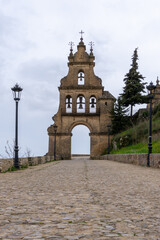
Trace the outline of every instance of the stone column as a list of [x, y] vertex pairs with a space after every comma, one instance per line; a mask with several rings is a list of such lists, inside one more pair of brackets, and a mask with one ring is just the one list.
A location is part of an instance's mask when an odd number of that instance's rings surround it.
[[88, 115], [89, 111], [89, 98], [87, 96], [85, 99], [85, 113], [87, 113]]
[[73, 95], [72, 98], [72, 113], [74, 113], [74, 115], [77, 111], [77, 99], [76, 95]]

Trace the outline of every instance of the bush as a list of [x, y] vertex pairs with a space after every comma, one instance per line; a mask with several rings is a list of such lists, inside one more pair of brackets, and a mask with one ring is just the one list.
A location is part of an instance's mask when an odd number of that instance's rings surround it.
[[128, 135], [121, 136], [121, 135], [120, 133], [117, 137], [113, 138], [112, 145], [112, 147], [115, 151], [117, 147], [117, 149], [119, 149], [123, 147], [131, 145], [133, 142], [132, 136], [128, 134]]

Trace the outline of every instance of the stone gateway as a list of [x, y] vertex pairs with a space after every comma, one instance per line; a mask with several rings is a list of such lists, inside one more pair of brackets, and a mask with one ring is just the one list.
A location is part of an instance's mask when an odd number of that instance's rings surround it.
[[[90, 43], [91, 48], [89, 55], [86, 51], [86, 47], [84, 44], [82, 35], [80, 41], [77, 47], [77, 52], [73, 54], [72, 43], [71, 44], [70, 54], [68, 58], [69, 62], [68, 63], [69, 70], [68, 75], [61, 79], [59, 90], [60, 94], [60, 102], [58, 111], [53, 117], [54, 122], [58, 126], [57, 130], [56, 141], [56, 153], [59, 159], [71, 159], [71, 143], [72, 129], [77, 125], [84, 125], [88, 127], [90, 131], [90, 157], [93, 158], [103, 153], [108, 144], [108, 140], [107, 125], [111, 123], [111, 119], [110, 112], [114, 105], [115, 99], [109, 91], [104, 91], [104, 87], [102, 85], [102, 80], [94, 74], [95, 58], [93, 52], [92, 43]], [[48, 155], [53, 156], [54, 154], [54, 125], [52, 125], [48, 128], [49, 142], [49, 148]]]

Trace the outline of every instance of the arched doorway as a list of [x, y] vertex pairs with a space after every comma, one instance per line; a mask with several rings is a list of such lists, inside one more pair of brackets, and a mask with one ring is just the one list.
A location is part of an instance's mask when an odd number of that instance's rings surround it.
[[72, 129], [71, 146], [71, 154], [74, 155], [90, 155], [90, 138], [89, 134], [90, 132], [89, 128], [84, 125], [77, 125]]

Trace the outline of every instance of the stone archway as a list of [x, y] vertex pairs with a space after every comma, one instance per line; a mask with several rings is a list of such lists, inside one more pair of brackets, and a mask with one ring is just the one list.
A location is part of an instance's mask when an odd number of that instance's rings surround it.
[[85, 155], [90, 156], [91, 141], [90, 140], [90, 132], [89, 128], [86, 125], [78, 124], [72, 128], [71, 145], [71, 155], [72, 157], [76, 155], [76, 156], [79, 155], [83, 156]]
[[[57, 158], [62, 159], [71, 159], [71, 144], [72, 130], [75, 126], [80, 125], [85, 125], [90, 131], [90, 157], [93, 158], [102, 154], [105, 148], [107, 148], [108, 140], [108, 136], [107, 131], [105, 132], [99, 132], [100, 126], [99, 116], [93, 115], [87, 117], [83, 116], [70, 116], [66, 115], [68, 116], [63, 117], [59, 122], [55, 116], [54, 119], [58, 127], [58, 129], [56, 137], [56, 142]], [[53, 156], [54, 154], [54, 129], [52, 124], [49, 129], [49, 155]]]
[[90, 130], [88, 131], [93, 132], [93, 128], [91, 124], [86, 121], [82, 120], [84, 121], [76, 121], [72, 123], [71, 124], [68, 129], [69, 132], [71, 133], [74, 127], [75, 127], [79, 125], [83, 125], [85, 126]]
[[[60, 102], [58, 112], [54, 115], [53, 119], [58, 127], [57, 131], [56, 144], [56, 150], [57, 158], [62, 159], [71, 159], [71, 142], [72, 130], [76, 125], [80, 124], [84, 125], [88, 127], [90, 131], [90, 154], [91, 158], [102, 154], [107, 146], [108, 135], [107, 130], [107, 124], [111, 124], [110, 113], [113, 107], [115, 99], [108, 91], [104, 91], [104, 87], [102, 85], [102, 80], [94, 74], [94, 69], [95, 64], [94, 60], [93, 49], [91, 49], [89, 55], [86, 51], [86, 47], [84, 44], [82, 37], [78, 46], [77, 47], [77, 52], [73, 54], [73, 50], [72, 48], [68, 58], [69, 60], [68, 64], [69, 70], [67, 76], [61, 79], [61, 83], [59, 88], [60, 96]], [[54, 154], [54, 128], [52, 124], [48, 129], [49, 141], [49, 148], [48, 155], [53, 156]]]
[[[75, 127], [79, 125], [83, 125], [83, 126], [87, 127], [90, 133], [89, 132], [90, 142], [90, 151], [89, 155], [91, 156], [92, 149], [91, 145], [92, 147], [91, 140], [91, 134], [93, 131], [93, 126], [89, 123], [88, 123], [87, 119], [83, 120], [85, 119], [81, 120], [79, 120], [72, 123], [71, 124], [69, 128], [69, 132], [71, 136], [71, 144], [72, 144], [72, 132]], [[72, 155], [72, 151], [71, 152], [71, 157]], [[71, 149], [72, 149], [72, 145], [71, 145]]]

